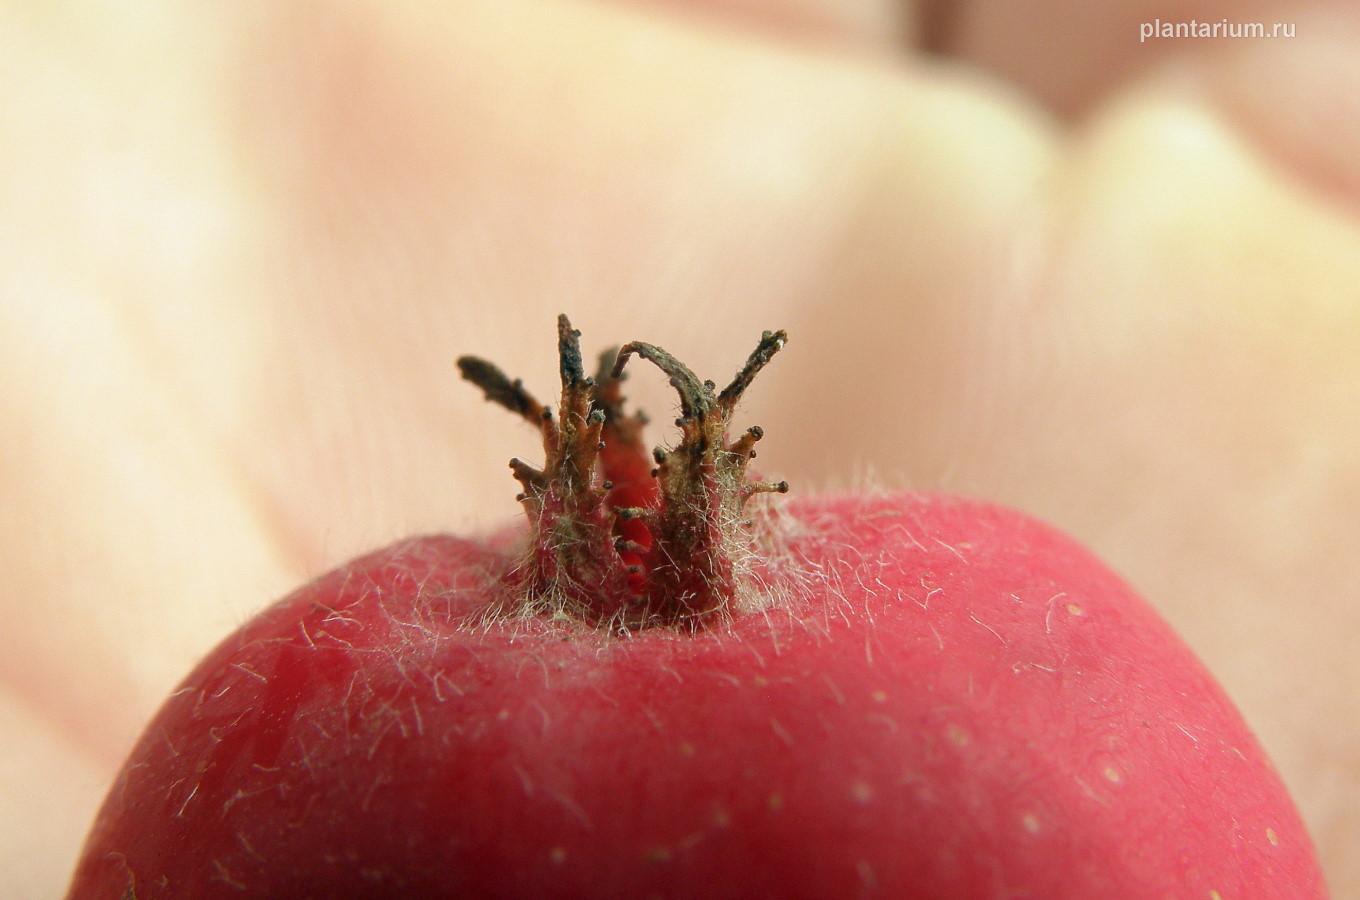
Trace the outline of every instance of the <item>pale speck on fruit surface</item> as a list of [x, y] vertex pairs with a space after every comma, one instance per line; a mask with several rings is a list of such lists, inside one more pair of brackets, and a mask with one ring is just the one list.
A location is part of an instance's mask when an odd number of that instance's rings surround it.
[[557, 846], [552, 848], [549, 855], [552, 862], [560, 865], [566, 861], [567, 855], [566, 849], [560, 846]]
[[780, 793], [776, 792], [769, 795], [767, 799], [768, 808], [772, 811], [777, 811], [782, 809], [784, 805], [784, 796]]
[[1038, 834], [1041, 829], [1041, 823], [1037, 815], [1033, 813], [1025, 813], [1022, 817], [1022, 825], [1025, 831], [1031, 835]]
[[865, 860], [859, 860], [856, 865], [856, 870], [862, 885], [866, 888], [872, 888], [876, 886], [877, 880], [873, 867], [869, 861]]
[[878, 690], [874, 690], [870, 695], [872, 700], [877, 703], [885, 703], [888, 698], [886, 691], [880, 689]]
[[1278, 835], [1273, 828], [1268, 827], [1266, 830], [1266, 836], [1269, 842], [1273, 846], [1279, 846], [1279, 840]]
[[945, 732], [949, 742], [958, 747], [963, 747], [968, 745], [971, 739], [968, 733], [961, 727], [955, 724], [950, 724]]
[[853, 799], [860, 804], [868, 804], [873, 798], [874, 793], [872, 787], [867, 783], [863, 781], [856, 781], [851, 784], [850, 792]]
[[1113, 766], [1106, 766], [1102, 773], [1106, 780], [1113, 783], [1119, 783], [1122, 779], [1122, 774]]

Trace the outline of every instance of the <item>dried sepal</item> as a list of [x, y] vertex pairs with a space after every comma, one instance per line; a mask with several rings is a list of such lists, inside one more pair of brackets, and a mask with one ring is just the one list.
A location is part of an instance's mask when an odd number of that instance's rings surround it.
[[547, 410], [526, 391], [520, 379], [511, 380], [499, 367], [478, 357], [464, 356], [458, 359], [457, 363], [463, 378], [482, 389], [487, 400], [494, 402], [519, 415], [537, 426]]
[[[635, 341], [601, 355], [595, 377], [586, 377], [577, 332], [565, 316], [558, 316], [558, 352], [562, 394], [557, 417], [496, 366], [472, 356], [458, 360], [464, 377], [482, 389], [486, 397], [533, 423], [542, 433], [545, 461], [541, 470], [517, 459], [511, 461], [534, 536], [523, 568], [531, 608], [546, 606], [629, 627], [657, 624], [700, 624], [729, 608], [748, 578], [749, 520], [742, 509], [754, 494], [788, 491], [787, 482], [749, 481], [746, 469], [764, 432], [756, 425], [729, 442], [727, 433], [736, 404], [753, 379], [787, 340], [784, 332], [767, 332], [732, 381], [720, 393], [662, 347]], [[641, 438], [645, 416], [625, 413], [621, 384], [627, 363], [634, 355], [647, 360], [664, 372], [680, 397], [679, 439], [673, 447], [646, 452]]]
[[787, 342], [787, 335], [783, 330], [763, 332], [760, 342], [729, 385], [718, 395], [717, 402], [726, 412], [730, 416], [740, 398], [759, 372]]
[[727, 436], [736, 403], [754, 378], [788, 339], [784, 332], [765, 332], [758, 346], [730, 384], [717, 394], [715, 382], [700, 379], [685, 365], [660, 347], [635, 341], [621, 348], [614, 371], [617, 375], [633, 354], [654, 364], [666, 374], [681, 400], [680, 439], [674, 447], [655, 450], [655, 475], [661, 495], [659, 507], [645, 520], [660, 551], [653, 557], [650, 577], [656, 605], [676, 619], [701, 618], [726, 608], [739, 593], [747, 574], [743, 569], [748, 537], [743, 507], [755, 493], [787, 490], [787, 483], [749, 482], [746, 470], [762, 431], [757, 425], [729, 443]]

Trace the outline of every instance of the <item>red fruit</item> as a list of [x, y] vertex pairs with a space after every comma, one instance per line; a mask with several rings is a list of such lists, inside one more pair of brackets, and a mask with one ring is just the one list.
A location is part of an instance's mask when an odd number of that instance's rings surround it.
[[725, 439], [734, 402], [784, 339], [769, 333], [734, 383], [719, 393], [651, 344], [622, 348], [661, 365], [682, 395], [682, 440], [652, 469], [639, 447], [640, 419], [623, 415], [616, 380], [584, 378], [574, 331], [561, 320], [563, 414], [552, 421], [521, 386], [481, 360], [462, 360], [463, 372], [498, 402], [541, 424], [549, 457], [543, 471], [515, 462], [532, 528], [483, 540], [423, 536], [368, 555], [309, 584], [242, 627], [196, 668], [148, 727], [101, 809], [76, 873], [70, 898], [1043, 898], [1236, 900], [1326, 897], [1309, 839], [1275, 772], [1222, 691], [1158, 616], [1088, 552], [1046, 526], [996, 506], [935, 495], [842, 495], [791, 501], [774, 509], [745, 504], [752, 494], [784, 487], [745, 479], [758, 429]]

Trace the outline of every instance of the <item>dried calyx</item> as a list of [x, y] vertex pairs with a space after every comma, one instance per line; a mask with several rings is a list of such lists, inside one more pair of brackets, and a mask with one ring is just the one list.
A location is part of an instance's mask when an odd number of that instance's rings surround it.
[[[481, 388], [488, 398], [533, 423], [542, 433], [546, 459], [541, 469], [515, 458], [510, 465], [524, 492], [519, 495], [534, 531], [530, 557], [516, 574], [531, 605], [622, 626], [702, 624], [729, 610], [750, 577], [751, 538], [746, 503], [754, 494], [788, 491], [787, 482], [750, 481], [746, 470], [762, 431], [754, 426], [730, 441], [727, 432], [736, 404], [757, 373], [786, 342], [785, 332], [767, 332], [730, 384], [720, 391], [660, 347], [636, 341], [602, 355], [595, 377], [586, 377], [577, 332], [564, 315], [558, 317], [558, 347], [562, 392], [557, 416], [493, 364], [473, 356], [457, 361], [463, 377]], [[649, 360], [666, 374], [680, 396], [680, 439], [673, 448], [648, 451], [642, 443], [643, 415], [624, 412], [621, 385], [624, 367], [633, 355]]]

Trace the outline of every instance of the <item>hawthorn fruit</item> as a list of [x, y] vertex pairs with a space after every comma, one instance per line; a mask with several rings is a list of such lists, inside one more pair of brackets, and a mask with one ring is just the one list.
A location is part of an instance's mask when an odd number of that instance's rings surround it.
[[[103, 804], [76, 869], [69, 900], [263, 898], [801, 898], [1313, 900], [1327, 896], [1309, 838], [1278, 776], [1225, 694], [1155, 611], [1087, 550], [1046, 525], [989, 503], [933, 494], [846, 493], [769, 502], [788, 485], [754, 479], [748, 469], [761, 429], [732, 427], [740, 396], [786, 341], [783, 332], [766, 333], [736, 377], [720, 391], [656, 345], [634, 342], [604, 356], [596, 376], [586, 376], [576, 332], [563, 316], [558, 329], [562, 398], [555, 413], [492, 364], [469, 356], [460, 369], [489, 399], [531, 422], [543, 436], [545, 463], [511, 462], [528, 523], [492, 537], [417, 536], [358, 559], [311, 582], [238, 629], [193, 670], [148, 726]], [[679, 440], [649, 452], [639, 416], [625, 411], [619, 380], [634, 357], [659, 366], [680, 396]]]

